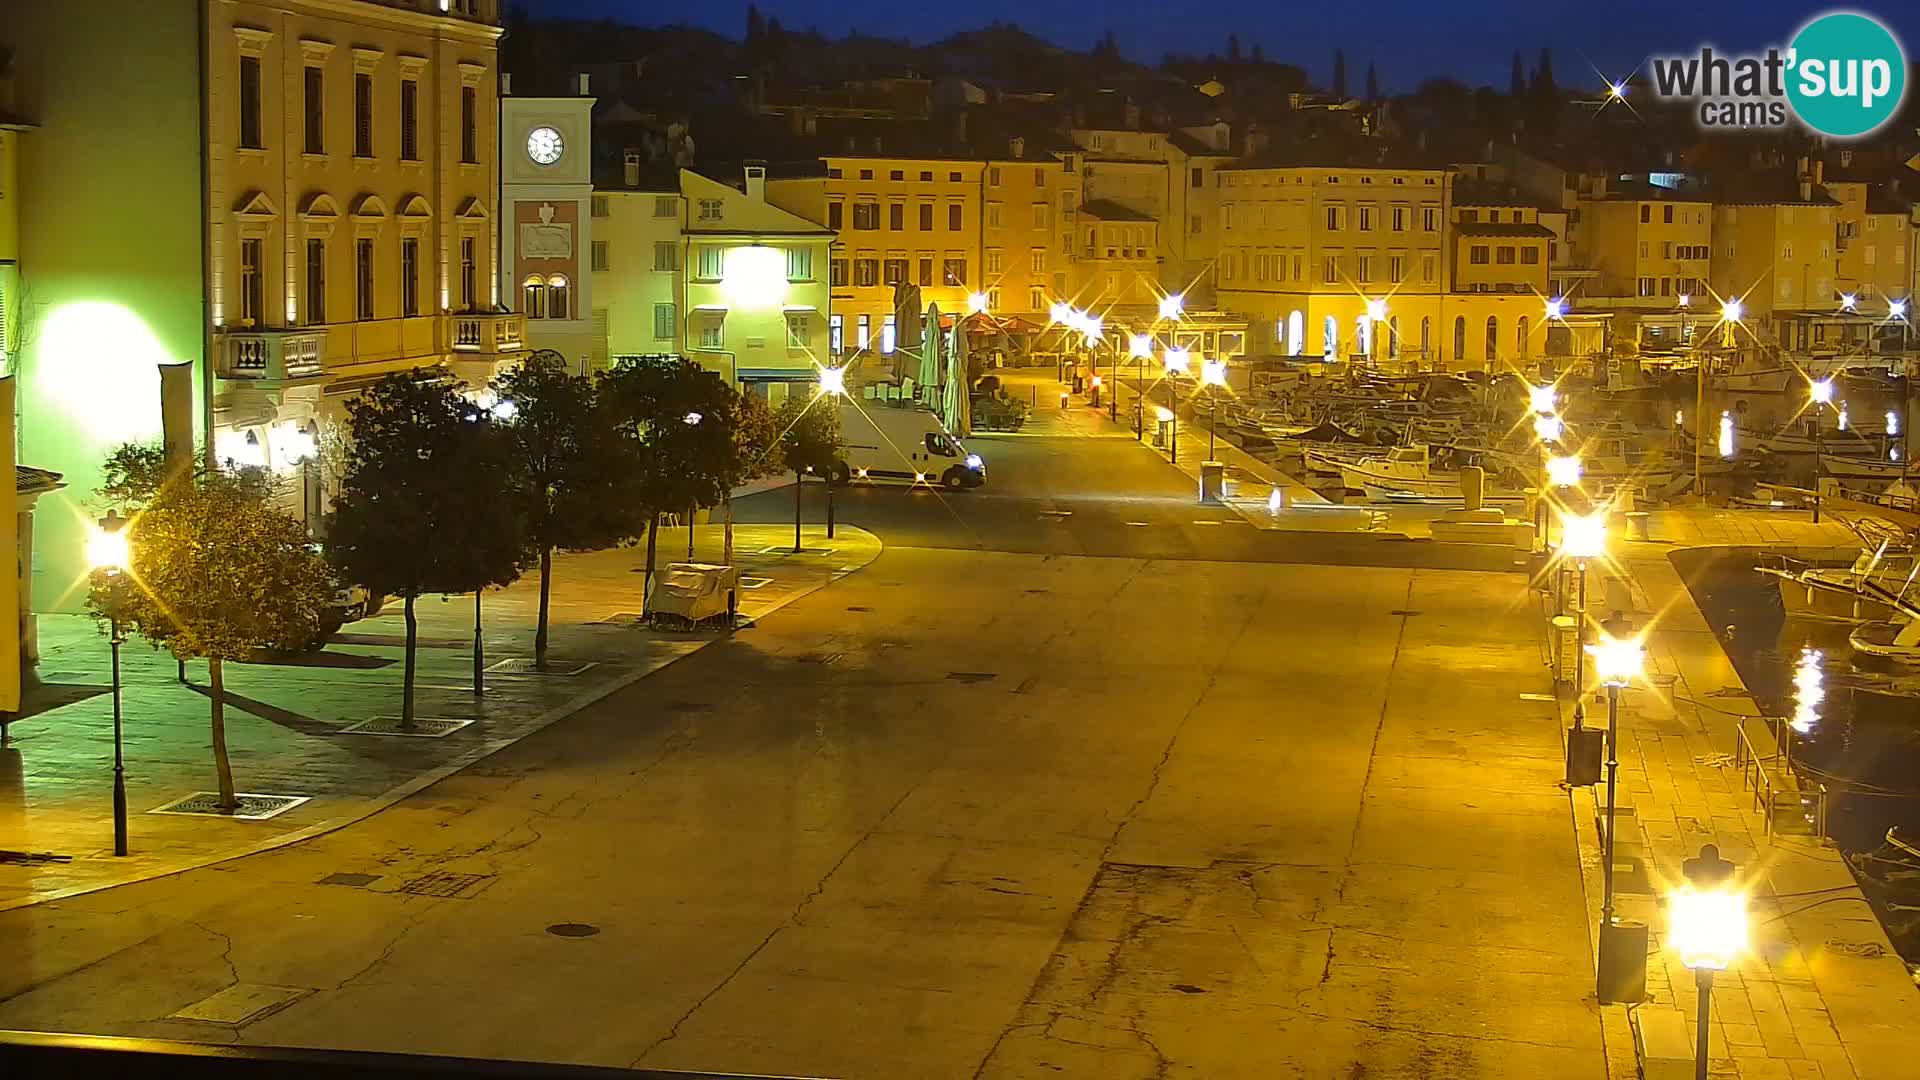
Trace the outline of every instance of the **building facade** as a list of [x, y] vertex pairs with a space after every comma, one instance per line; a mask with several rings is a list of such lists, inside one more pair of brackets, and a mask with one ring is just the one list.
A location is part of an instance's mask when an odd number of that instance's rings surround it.
[[508, 225], [500, 234], [500, 280], [511, 287], [514, 307], [525, 319], [525, 343], [529, 349], [553, 350], [566, 358], [573, 370], [584, 371], [603, 361], [606, 311], [596, 301], [594, 268], [600, 265], [608, 250], [594, 233], [591, 137], [593, 102], [583, 75], [578, 95], [567, 97], [504, 97], [500, 104], [500, 219]]

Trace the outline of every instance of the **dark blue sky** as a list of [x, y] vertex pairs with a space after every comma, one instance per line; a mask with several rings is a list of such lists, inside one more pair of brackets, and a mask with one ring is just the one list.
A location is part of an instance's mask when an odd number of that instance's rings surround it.
[[[1512, 52], [1521, 48], [1530, 63], [1541, 46], [1553, 48], [1556, 79], [1563, 87], [1582, 79], [1598, 84], [1594, 68], [1624, 74], [1650, 54], [1685, 53], [1709, 43], [1733, 50], [1785, 43], [1801, 24], [1824, 11], [1847, 8], [1867, 12], [1892, 25], [1912, 58], [1920, 35], [1920, 4], [1884, 0], [1858, 5], [1756, 0], [1733, 4], [1722, 0], [1565, 0], [1523, 3], [1516, 0], [1361, 0], [1354, 2], [1271, 0], [966, 0], [960, 3], [931, 4], [892, 0], [756, 0], [760, 9], [794, 28], [813, 26], [836, 37], [851, 29], [923, 42], [999, 19], [1064, 45], [1084, 50], [1109, 27], [1130, 59], [1156, 63], [1165, 51], [1223, 52], [1227, 33], [1238, 32], [1243, 49], [1258, 40], [1269, 58], [1300, 64], [1317, 80], [1327, 80], [1334, 47], [1346, 49], [1350, 77], [1357, 84], [1373, 58], [1387, 90], [1405, 90], [1431, 75], [1449, 74], [1475, 85], [1506, 86]], [[541, 14], [607, 16], [644, 24], [684, 22], [739, 36], [745, 24], [745, 0], [506, 0]]]

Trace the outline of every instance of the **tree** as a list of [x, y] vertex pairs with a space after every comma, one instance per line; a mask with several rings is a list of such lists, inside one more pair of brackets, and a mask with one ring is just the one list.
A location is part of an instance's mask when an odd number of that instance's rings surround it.
[[1250, 58], [1251, 62], [1257, 65], [1265, 63], [1265, 60], [1263, 47], [1258, 41], [1251, 45]]
[[1230, 63], [1237, 64], [1241, 61], [1241, 53], [1239, 40], [1236, 33], [1229, 33], [1227, 40], [1227, 59]]
[[248, 658], [261, 648], [312, 640], [336, 591], [325, 561], [312, 550], [304, 524], [272, 507], [272, 479], [261, 469], [198, 468], [168, 476], [160, 447], [122, 446], [106, 461], [101, 495], [134, 512], [127, 526], [130, 563], [126, 575], [95, 575], [88, 604], [95, 617], [114, 620], [180, 659], [205, 658], [210, 672], [210, 726], [221, 808], [231, 810], [238, 806], [225, 737], [223, 662]]
[[1366, 93], [1366, 100], [1371, 103], [1380, 100], [1380, 93], [1375, 64], [1370, 60], [1366, 75], [1365, 89]]
[[1558, 95], [1554, 79], [1550, 49], [1543, 47], [1540, 51], [1538, 64], [1534, 72], [1534, 79], [1532, 87], [1533, 95], [1543, 103], [1549, 103]]
[[1345, 99], [1347, 95], [1347, 83], [1345, 59], [1343, 50], [1336, 48], [1333, 63], [1332, 92], [1336, 98]]
[[519, 576], [524, 547], [516, 500], [515, 459], [508, 438], [452, 387], [410, 374], [387, 375], [347, 405], [351, 435], [343, 481], [336, 500], [328, 553], [344, 578], [404, 600], [406, 635], [401, 717], [403, 729], [413, 725], [417, 632], [415, 600], [424, 593], [462, 593], [510, 583]]
[[1511, 72], [1510, 95], [1516, 99], [1524, 96], [1527, 88], [1526, 74], [1520, 51], [1516, 49], [1513, 54]]
[[731, 567], [733, 560], [733, 517], [732, 490], [740, 485], [776, 472], [784, 464], [776, 458], [780, 431], [773, 411], [761, 396], [743, 393], [739, 401], [733, 429], [727, 481], [722, 498], [724, 528], [723, 563]]
[[539, 563], [541, 582], [535, 649], [536, 666], [545, 669], [549, 635], [551, 557], [554, 550], [597, 550], [631, 539], [636, 533], [634, 512], [622, 482], [636, 470], [625, 455], [609, 411], [600, 406], [592, 379], [568, 372], [564, 358], [550, 350], [539, 350], [515, 368], [494, 378], [491, 393], [513, 414], [507, 427], [521, 487], [526, 544]]
[[805, 476], [810, 473], [832, 483], [842, 441], [835, 397], [817, 392], [810, 398], [793, 395], [784, 400], [774, 414], [774, 424], [779, 433], [776, 449], [782, 468], [794, 473], [796, 486], [795, 511], [795, 552], [801, 549], [801, 531], [800, 492]]

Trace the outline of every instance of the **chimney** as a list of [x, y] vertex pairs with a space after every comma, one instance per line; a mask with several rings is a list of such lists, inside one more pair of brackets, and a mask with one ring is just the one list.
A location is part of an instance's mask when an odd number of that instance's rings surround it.
[[1798, 194], [1801, 201], [1810, 201], [1812, 193], [1812, 175], [1810, 171], [1808, 158], [1803, 156], [1797, 160]]
[[500, 95], [503, 97], [512, 97], [512, 74], [509, 72], [500, 72]]
[[640, 182], [641, 166], [641, 154], [638, 149], [630, 148], [623, 153], [623, 178], [625, 185], [629, 188], [637, 188]]
[[765, 188], [766, 170], [763, 162], [747, 163], [744, 168], [745, 192], [749, 199], [758, 202], [765, 202]]
[[1023, 137], [1015, 136], [1010, 139], [1009, 144], [1010, 157], [1015, 161], [1024, 160], [1024, 149], [1025, 141]]
[[591, 96], [590, 85], [590, 75], [586, 72], [580, 72], [577, 76], [577, 92], [578, 96]]
[[1820, 159], [1815, 159], [1812, 163], [1812, 183], [1815, 188], [1821, 188], [1824, 184], [1824, 160]]

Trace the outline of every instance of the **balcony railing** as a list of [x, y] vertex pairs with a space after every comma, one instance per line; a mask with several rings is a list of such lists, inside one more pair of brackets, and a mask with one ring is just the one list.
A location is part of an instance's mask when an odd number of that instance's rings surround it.
[[496, 312], [472, 314], [455, 314], [450, 317], [451, 337], [450, 350], [457, 353], [499, 354], [516, 352], [524, 348], [525, 330], [525, 316], [521, 313]]
[[314, 377], [321, 374], [325, 347], [326, 329], [322, 327], [227, 329], [221, 332], [222, 346], [218, 352], [217, 374], [223, 378], [238, 380], [285, 381]]

